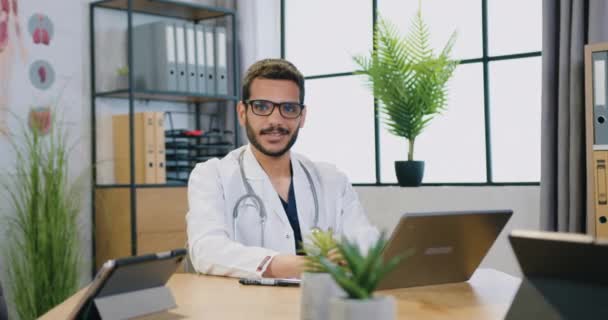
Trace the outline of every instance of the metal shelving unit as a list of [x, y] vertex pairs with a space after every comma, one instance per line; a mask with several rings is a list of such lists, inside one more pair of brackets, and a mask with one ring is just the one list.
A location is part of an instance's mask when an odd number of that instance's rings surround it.
[[[185, 184], [174, 183], [160, 184], [135, 184], [134, 110], [134, 100], [152, 100], [194, 104], [195, 129], [201, 130], [201, 110], [208, 102], [237, 102], [239, 98], [238, 76], [238, 67], [236, 43], [237, 36], [236, 25], [236, 12], [230, 9], [207, 6], [195, 3], [170, 0], [103, 0], [90, 3], [89, 7], [90, 23], [91, 100], [92, 178], [92, 212], [93, 274], [99, 261], [96, 261], [96, 190], [112, 188], [128, 188], [130, 196], [131, 244], [131, 255], [137, 255], [137, 249], [137, 189], [185, 187]], [[114, 10], [126, 13], [127, 21], [127, 65], [132, 71], [133, 61], [133, 16], [139, 14], [168, 18], [176, 18], [195, 23], [212, 19], [227, 18], [227, 26], [231, 34], [232, 44], [231, 54], [228, 61], [232, 63], [231, 74], [232, 95], [211, 95], [177, 92], [138, 90], [134, 88], [133, 72], [128, 72], [128, 87], [124, 89], [97, 92], [96, 75], [98, 64], [95, 58], [95, 14], [96, 10]], [[97, 99], [115, 98], [128, 100], [130, 155], [130, 184], [123, 184], [104, 185], [98, 184], [96, 162], [97, 164]], [[236, 113], [234, 113], [234, 147], [238, 146], [238, 123]]]
[[218, 95], [190, 94], [186, 94], [179, 92], [164, 92], [141, 90], [132, 90], [132, 92], [127, 89], [116, 90], [96, 93], [95, 97], [99, 98], [100, 97], [126, 99], [130, 99], [130, 95], [135, 99], [154, 100], [174, 102], [195, 103], [217, 102], [230, 101], [238, 101], [238, 97], [229, 95]]

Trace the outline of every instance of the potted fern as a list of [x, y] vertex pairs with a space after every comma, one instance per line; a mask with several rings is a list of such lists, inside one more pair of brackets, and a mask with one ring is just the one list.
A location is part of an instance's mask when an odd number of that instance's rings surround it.
[[7, 216], [7, 241], [1, 245], [5, 266], [8, 296], [15, 318], [24, 320], [38, 318], [77, 291], [80, 271], [80, 261], [78, 215], [80, 211], [83, 186], [81, 182], [70, 182], [68, 178], [68, 150], [65, 139], [67, 135], [55, 126], [54, 115], [49, 109], [49, 118], [41, 110], [33, 110], [29, 117], [29, 130], [24, 122], [18, 135], [9, 138], [16, 159], [14, 171], [5, 173], [7, 178], [0, 181], [7, 196], [11, 211]]
[[429, 44], [429, 29], [423, 20], [421, 10], [419, 9], [405, 38], [398, 33], [396, 26], [382, 18], [375, 30], [375, 48], [369, 57], [359, 56], [353, 58], [362, 70], [355, 72], [366, 76], [367, 83], [372, 89], [375, 97], [379, 102], [379, 108], [388, 131], [396, 136], [406, 138], [408, 143], [407, 161], [395, 161], [396, 176], [400, 186], [417, 186], [421, 184], [424, 172], [424, 161], [414, 161], [414, 147], [416, 139], [433, 118], [443, 110], [447, 101], [447, 83], [459, 62], [449, 58], [455, 39], [454, 32], [441, 52], [436, 56]]
[[406, 258], [407, 254], [400, 255], [384, 261], [382, 253], [386, 243], [386, 238], [384, 232], [377, 241], [371, 247], [364, 256], [357, 244], [346, 239], [337, 244], [338, 250], [346, 262], [344, 267], [322, 257], [319, 262], [345, 292], [347, 296], [343, 298], [335, 298], [331, 301], [330, 310], [330, 320], [361, 320], [365, 319], [388, 320], [395, 318], [395, 303], [393, 298], [389, 296], [374, 296], [374, 292], [381, 280]]
[[118, 89], [122, 89], [129, 88], [128, 78], [129, 72], [129, 70], [127, 66], [123, 66], [116, 69], [117, 79], [117, 87]]
[[303, 250], [306, 255], [305, 258], [304, 271], [302, 275], [301, 312], [301, 320], [322, 320], [329, 319], [329, 302], [333, 297], [344, 296], [345, 294], [326, 271], [319, 260], [323, 259], [336, 260], [337, 252], [337, 244], [333, 232], [330, 228], [328, 231], [314, 230], [309, 237], [310, 242], [303, 242]]

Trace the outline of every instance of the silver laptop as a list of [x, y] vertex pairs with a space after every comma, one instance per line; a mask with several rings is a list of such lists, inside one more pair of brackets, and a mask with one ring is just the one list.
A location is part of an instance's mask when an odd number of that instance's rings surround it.
[[413, 254], [407, 258], [380, 283], [379, 290], [450, 283], [467, 281], [479, 265], [512, 215], [512, 210], [484, 210], [482, 211], [434, 212], [426, 213], [407, 213], [403, 215], [385, 247], [383, 254], [385, 261], [399, 254], [413, 250]]

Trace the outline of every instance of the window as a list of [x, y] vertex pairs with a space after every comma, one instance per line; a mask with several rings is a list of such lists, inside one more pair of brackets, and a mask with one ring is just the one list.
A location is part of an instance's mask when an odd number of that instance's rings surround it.
[[[351, 181], [375, 181], [374, 126], [373, 96], [369, 90], [361, 85], [362, 81], [361, 76], [345, 76], [306, 80], [306, 92], [311, 93], [306, 98], [307, 117], [304, 126], [301, 130], [294, 150], [316, 161], [323, 161], [338, 165], [339, 169], [347, 175]], [[356, 121], [343, 121], [348, 118]]]
[[[463, 0], [459, 1], [425, 0], [422, 4], [423, 17], [430, 28], [431, 44], [436, 51], [441, 50], [454, 29], [458, 35], [452, 56], [462, 62], [448, 84], [449, 98], [446, 111], [436, 117], [415, 142], [415, 159], [425, 161], [424, 184], [537, 184], [540, 177], [540, 110], [542, 1]], [[371, 49], [374, 19], [380, 17], [390, 20], [405, 34], [418, 7], [418, 1], [386, 0], [306, 0], [282, 0], [282, 53], [285, 58], [295, 63], [307, 79], [306, 104], [310, 106], [308, 120], [294, 149], [316, 160], [335, 163], [356, 184], [391, 184], [396, 182], [393, 162], [407, 159], [407, 143], [405, 139], [391, 135], [376, 118], [373, 98], [362, 77], [353, 75], [356, 68], [351, 56], [358, 54], [368, 55]]]
[[[287, 59], [294, 63], [305, 76], [351, 72], [357, 67], [350, 56], [356, 54], [368, 53], [372, 45], [372, 2], [368, 0], [314, 0], [298, 1], [288, 0], [284, 2], [285, 14], [285, 50]], [[343, 8], [348, 8], [348, 14], [344, 14]]]

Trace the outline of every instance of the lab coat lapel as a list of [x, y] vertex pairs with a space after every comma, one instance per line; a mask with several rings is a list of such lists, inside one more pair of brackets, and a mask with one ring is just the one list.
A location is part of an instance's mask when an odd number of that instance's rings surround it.
[[282, 223], [286, 226], [290, 226], [288, 219], [279, 197], [268, 176], [259, 163], [251, 151], [251, 146], [249, 145], [245, 154], [244, 161], [244, 167], [247, 178], [256, 194], [262, 198], [268, 215], [268, 219], [272, 219], [271, 215], [273, 214], [277, 216]]
[[309, 233], [314, 223], [314, 201], [308, 179], [302, 168], [301, 164], [296, 155], [292, 153], [291, 161], [293, 170], [293, 175], [292, 182], [294, 185], [294, 190], [298, 214], [298, 218], [303, 238], [305, 241], [305, 235]]

